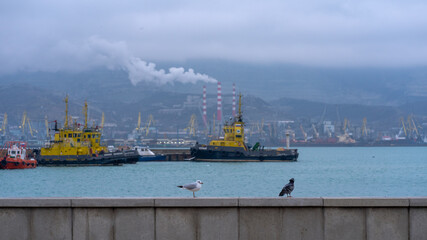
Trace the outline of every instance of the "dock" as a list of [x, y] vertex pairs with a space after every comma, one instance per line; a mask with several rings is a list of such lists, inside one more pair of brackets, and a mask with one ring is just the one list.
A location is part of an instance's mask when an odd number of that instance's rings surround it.
[[157, 149], [149, 149], [156, 154], [162, 154], [166, 156], [166, 160], [164, 161], [189, 161], [191, 158], [190, 150], [189, 148], [183, 149], [172, 149], [164, 148], [161, 148]]

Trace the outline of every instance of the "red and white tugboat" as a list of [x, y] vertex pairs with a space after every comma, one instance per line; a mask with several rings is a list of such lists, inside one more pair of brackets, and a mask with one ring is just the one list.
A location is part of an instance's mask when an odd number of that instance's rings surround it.
[[26, 144], [25, 142], [13, 141], [9, 141], [11, 142], [7, 142], [5, 148], [7, 148], [7, 152], [6, 156], [1, 157], [0, 160], [0, 169], [15, 169], [36, 168], [37, 166], [37, 160], [33, 159], [34, 158], [29, 159], [27, 158], [26, 153]]

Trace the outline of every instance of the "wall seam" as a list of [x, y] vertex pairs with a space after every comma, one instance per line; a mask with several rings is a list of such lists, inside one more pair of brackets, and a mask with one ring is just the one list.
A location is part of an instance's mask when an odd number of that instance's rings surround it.
[[72, 207], [70, 207], [71, 211], [71, 239], [74, 240], [74, 208]]
[[411, 214], [410, 206], [408, 206], [408, 226], [407, 224], [408, 230], [408, 240], [412, 239], [411, 238], [411, 223], [410, 219], [411, 221], [410, 212]]

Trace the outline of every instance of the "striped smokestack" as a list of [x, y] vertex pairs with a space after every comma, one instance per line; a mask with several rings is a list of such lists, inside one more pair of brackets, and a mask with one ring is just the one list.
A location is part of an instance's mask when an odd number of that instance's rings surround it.
[[222, 98], [221, 93], [222, 95], [221, 90], [221, 84], [218, 80], [218, 84], [217, 99], [217, 116], [218, 124], [220, 124], [222, 120]]
[[206, 129], [207, 127], [207, 108], [206, 103], [207, 105], [206, 100], [206, 86], [203, 86], [203, 119]]
[[232, 105], [232, 116], [235, 117], [236, 115], [236, 96], [235, 83], [233, 83], [233, 90]]

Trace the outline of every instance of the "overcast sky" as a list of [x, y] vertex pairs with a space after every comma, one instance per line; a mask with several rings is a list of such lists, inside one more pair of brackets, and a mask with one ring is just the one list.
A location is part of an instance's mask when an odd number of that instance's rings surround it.
[[356, 66], [389, 66], [393, 67], [426, 65], [427, 61], [427, 1], [361, 0], [348, 1], [344, 0], [313, 0], [291, 1], [287, 0], [267, 1], [217, 0], [213, 1], [195, 0], [128, 0], [124, 1], [98, 0], [35, 0], [31, 1], [3, 0], [0, 4], [0, 73], [12, 73], [18, 70], [43, 71], [70, 70], [80, 70], [103, 66], [114, 68], [123, 68], [129, 65], [129, 57], [148, 68], [149, 64], [143, 61], [183, 61], [187, 59], [220, 59], [258, 63], [287, 63], [330, 67], [341, 66], [349, 67]]

